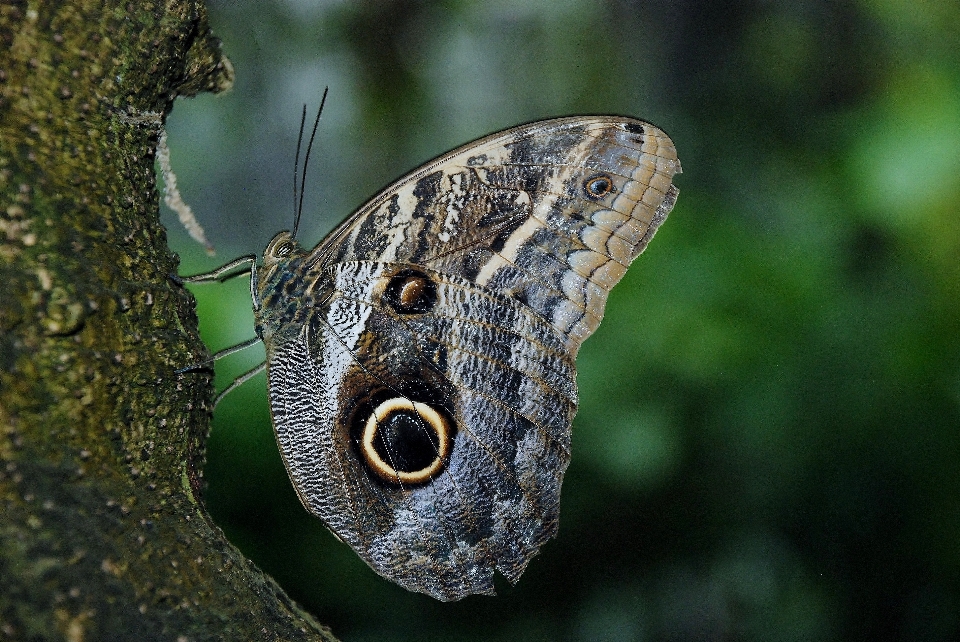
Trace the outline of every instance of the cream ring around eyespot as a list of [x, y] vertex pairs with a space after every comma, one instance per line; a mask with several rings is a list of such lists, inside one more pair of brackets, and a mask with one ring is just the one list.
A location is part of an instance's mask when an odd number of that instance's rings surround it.
[[[437, 474], [443, 467], [449, 454], [451, 444], [449, 423], [442, 415], [428, 405], [398, 397], [389, 399], [379, 404], [371, 413], [364, 427], [361, 438], [361, 452], [367, 464], [373, 472], [386, 481], [393, 483], [416, 484], [427, 482]], [[378, 429], [378, 422], [384, 422], [393, 412], [414, 411], [433, 432], [437, 439], [436, 456], [428, 466], [416, 471], [398, 471], [381, 457], [374, 444]]]

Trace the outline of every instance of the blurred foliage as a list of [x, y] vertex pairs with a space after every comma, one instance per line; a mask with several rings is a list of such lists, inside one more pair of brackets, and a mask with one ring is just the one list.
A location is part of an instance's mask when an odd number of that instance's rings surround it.
[[[384, 184], [438, 153], [493, 130], [551, 115], [619, 112], [652, 120], [673, 135], [683, 164], [678, 205], [656, 239], [611, 296], [606, 320], [579, 356], [581, 409], [574, 426], [574, 457], [565, 482], [559, 538], [547, 545], [515, 588], [503, 584], [500, 596], [444, 605], [381, 580], [299, 506], [273, 442], [262, 375], [232, 395], [217, 409], [207, 467], [209, 507], [230, 538], [341, 637], [350, 640], [951, 640], [960, 637], [960, 82], [960, 4], [901, 0], [685, 2], [535, 0], [344, 2], [210, 0], [211, 20], [238, 72], [233, 94], [178, 102], [169, 122], [170, 144], [181, 187], [225, 259], [261, 250], [292, 219], [292, 159], [301, 103], [315, 106], [325, 84], [331, 88], [308, 185], [304, 242], [309, 245]], [[246, 285], [196, 287], [203, 334], [215, 350], [253, 334]], [[214, 267], [168, 215], [171, 242], [183, 256], [183, 274]], [[249, 355], [218, 365], [220, 387], [259, 358]]]

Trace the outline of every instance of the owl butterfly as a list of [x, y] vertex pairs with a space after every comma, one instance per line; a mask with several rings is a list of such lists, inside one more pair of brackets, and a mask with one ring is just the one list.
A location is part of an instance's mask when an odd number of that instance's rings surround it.
[[443, 155], [393, 183], [338, 226], [313, 250], [304, 249], [289, 232], [278, 233], [268, 245], [258, 266], [251, 256], [251, 287], [258, 339], [264, 342], [273, 425], [287, 471], [303, 505], [380, 574], [406, 588], [449, 602], [473, 594], [492, 594], [495, 569], [514, 584], [538, 549], [557, 532], [561, 480], [570, 458], [571, 424], [578, 404], [574, 360], [581, 344], [599, 325], [608, 294], [664, 221], [678, 196], [671, 177], [681, 171], [673, 143], [665, 133], [645, 121], [596, 115], [534, 122], [488, 136]]

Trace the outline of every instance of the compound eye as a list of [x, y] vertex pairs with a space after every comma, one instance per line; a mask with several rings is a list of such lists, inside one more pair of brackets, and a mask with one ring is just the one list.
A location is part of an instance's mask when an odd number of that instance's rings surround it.
[[274, 237], [268, 245], [264, 253], [264, 260], [277, 259], [283, 259], [291, 256], [297, 253], [301, 249], [296, 240], [292, 238], [288, 232], [281, 232]]
[[279, 257], [283, 257], [288, 256], [293, 253], [295, 247], [295, 243], [291, 241], [286, 241], [279, 244], [274, 250], [275, 256]]

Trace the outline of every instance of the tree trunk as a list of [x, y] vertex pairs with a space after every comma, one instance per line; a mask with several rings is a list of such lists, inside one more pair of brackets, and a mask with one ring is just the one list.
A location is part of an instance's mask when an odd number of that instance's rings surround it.
[[101, 0], [37, 1], [3, 0], [0, 15], [0, 426], [0, 639], [134, 640], [281, 639], [333, 639], [228, 542], [200, 504], [201, 472], [210, 416], [211, 379], [204, 373], [176, 374], [177, 368], [204, 358], [191, 295], [168, 278], [178, 270], [159, 221], [153, 157], [161, 125], [176, 96], [229, 88], [233, 74], [208, 26], [203, 3], [184, 0], [136, 3]]

